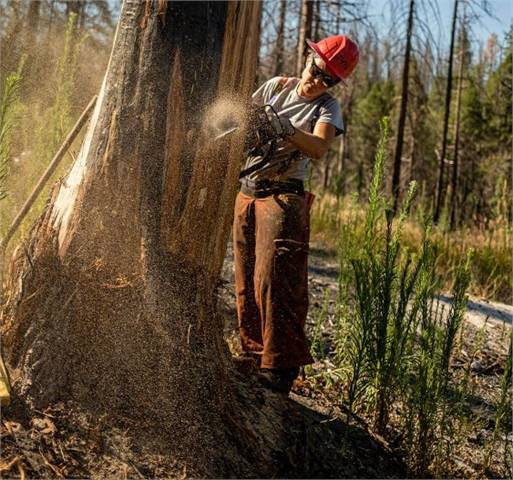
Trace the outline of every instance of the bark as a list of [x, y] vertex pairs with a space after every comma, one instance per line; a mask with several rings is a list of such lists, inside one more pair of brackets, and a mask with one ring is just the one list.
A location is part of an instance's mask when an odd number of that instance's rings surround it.
[[306, 43], [306, 39], [310, 39], [312, 31], [313, 9], [313, 0], [301, 0], [300, 19], [299, 23], [298, 40], [296, 56], [296, 74], [300, 77], [304, 66], [304, 61], [308, 47]]
[[86, 14], [86, 0], [68, 0], [66, 3], [66, 17], [70, 17], [73, 13], [76, 17], [75, 20], [76, 30], [75, 35], [78, 35], [83, 29], [85, 24]]
[[46, 41], [49, 42], [52, 31], [53, 24], [55, 13], [55, 1], [57, 0], [50, 0], [49, 4], [48, 23], [47, 31], [46, 36]]
[[333, 155], [331, 151], [325, 156], [324, 160], [323, 173], [323, 188], [325, 192], [328, 188], [330, 181], [330, 164], [332, 160]]
[[40, 12], [42, 1], [40, 0], [32, 0], [29, 4], [27, 12], [27, 25], [28, 29], [30, 29], [33, 36], [36, 36], [39, 28]]
[[401, 103], [398, 123], [396, 144], [394, 160], [392, 183], [392, 193], [394, 200], [394, 213], [397, 211], [400, 193], [401, 166], [403, 145], [408, 101], [409, 72], [411, 48], [411, 41], [413, 29], [414, 4], [414, 0], [410, 0], [409, 9], [405, 56], [402, 78], [402, 88]]
[[59, 401], [71, 401], [95, 412], [122, 415], [168, 439], [167, 448], [204, 475], [220, 477], [228, 473], [230, 450], [226, 417], [233, 407], [226, 372], [228, 352], [222, 337], [222, 321], [216, 311], [214, 294], [224, 257], [235, 194], [242, 146], [239, 137], [222, 146], [211, 143], [206, 107], [222, 96], [248, 99], [253, 83], [258, 49], [260, 2], [150, 2], [128, 1], [123, 4], [109, 64], [81, 151], [66, 180], [56, 187], [45, 210], [32, 229], [27, 246], [16, 251], [11, 269], [7, 301], [1, 315], [4, 344], [17, 394], [37, 408]]
[[444, 119], [442, 143], [442, 147], [439, 162], [435, 210], [433, 218], [435, 224], [439, 220], [444, 200], [444, 172], [447, 143], [450, 110], [452, 91], [452, 76], [453, 56], [456, 27], [458, 0], [454, 0], [454, 5], [452, 21], [451, 36], [448, 70], [445, 102]]
[[319, 0], [313, 0], [314, 5], [313, 6], [314, 11], [313, 16], [313, 27], [314, 25], [313, 34], [313, 38], [312, 40], [316, 42], [320, 40], [321, 22], [321, 15], [320, 11], [321, 7], [321, 1]]
[[458, 180], [460, 128], [461, 108], [461, 102], [463, 83], [463, 75], [465, 51], [465, 37], [464, 22], [462, 22], [461, 29], [459, 60], [458, 82], [457, 89], [456, 120], [454, 130], [454, 154], [451, 181], [450, 217], [450, 227], [454, 229], [456, 222]]
[[274, 76], [283, 75], [284, 65], [284, 35], [286, 16], [287, 4], [287, 0], [280, 0], [280, 14], [275, 49]]
[[337, 178], [337, 191], [339, 195], [343, 197], [346, 191], [346, 174], [347, 176], [346, 167], [346, 159], [348, 147], [348, 138], [345, 134], [341, 137], [337, 153], [337, 170], [336, 174]]
[[347, 165], [349, 165], [350, 153], [350, 135], [348, 131], [350, 128], [350, 118], [352, 117], [352, 113], [354, 101], [354, 89], [352, 85], [347, 88], [346, 95], [346, 99], [343, 106], [343, 111], [346, 112], [346, 116], [344, 120], [344, 133], [342, 134], [337, 154], [337, 169], [336, 174], [338, 181], [337, 191], [343, 196], [345, 195], [347, 188], [347, 178], [348, 176]]

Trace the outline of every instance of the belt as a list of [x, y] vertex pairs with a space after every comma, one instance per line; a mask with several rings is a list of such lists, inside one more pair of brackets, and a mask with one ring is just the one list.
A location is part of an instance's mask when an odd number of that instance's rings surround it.
[[291, 193], [299, 195], [304, 195], [304, 186], [303, 181], [295, 179], [291, 179], [284, 181], [260, 180], [255, 181], [247, 179], [244, 179], [241, 183], [241, 192], [249, 196], [256, 198], [262, 198], [273, 195], [285, 193]]

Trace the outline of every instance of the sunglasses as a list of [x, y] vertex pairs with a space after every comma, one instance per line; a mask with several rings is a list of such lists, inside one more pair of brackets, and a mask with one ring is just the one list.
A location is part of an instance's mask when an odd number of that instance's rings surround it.
[[313, 57], [311, 61], [310, 68], [309, 70], [311, 75], [315, 78], [319, 78], [323, 84], [327, 87], [332, 87], [340, 82], [340, 79], [334, 78], [318, 67], [315, 62], [315, 58], [318, 57]]

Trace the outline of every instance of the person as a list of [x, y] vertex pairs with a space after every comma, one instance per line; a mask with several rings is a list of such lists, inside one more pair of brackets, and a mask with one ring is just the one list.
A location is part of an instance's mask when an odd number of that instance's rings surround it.
[[255, 105], [271, 105], [278, 114], [283, 133], [279, 141], [251, 152], [246, 160], [234, 209], [233, 237], [237, 312], [242, 349], [249, 355], [258, 359], [258, 377], [264, 385], [278, 392], [288, 393], [299, 372], [299, 367], [313, 362], [304, 330], [308, 306], [308, 287], [307, 266], [309, 239], [309, 200], [312, 196], [303, 189], [309, 159], [321, 159], [334, 139], [344, 131], [341, 110], [338, 101], [327, 91], [349, 76], [357, 65], [359, 55], [357, 45], [345, 35], [335, 35], [317, 42], [307, 41], [310, 51], [301, 78], [275, 77], [264, 83], [251, 97]]

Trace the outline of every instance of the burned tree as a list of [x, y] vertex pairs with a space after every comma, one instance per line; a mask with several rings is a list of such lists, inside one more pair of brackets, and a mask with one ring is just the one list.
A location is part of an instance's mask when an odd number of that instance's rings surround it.
[[108, 68], [82, 149], [66, 180], [55, 189], [42, 216], [34, 226], [27, 244], [15, 254], [2, 317], [4, 345], [17, 393], [35, 407], [69, 399], [86, 408], [124, 415], [149, 428], [170, 431], [169, 449], [204, 474], [221, 477], [226, 472], [220, 459], [228, 431], [222, 419], [229, 407], [226, 368], [228, 353], [222, 338], [222, 327], [213, 296], [224, 257], [242, 147], [236, 138], [221, 147], [213, 142], [205, 125], [209, 105], [227, 93], [248, 99], [252, 87], [258, 48], [259, 2], [124, 2]]
[[311, 37], [313, 17], [313, 2], [310, 0], [301, 0], [298, 27], [298, 40], [296, 52], [296, 73], [299, 77], [304, 67], [304, 62], [308, 48], [305, 41]]
[[454, 0], [454, 5], [452, 18], [451, 37], [449, 55], [447, 81], [445, 101], [444, 117], [441, 152], [439, 162], [436, 196], [433, 219], [435, 223], [439, 221], [445, 198], [445, 174], [444, 174], [446, 158], [450, 112], [452, 93], [452, 71], [456, 30], [456, 26], [458, 14], [458, 0]]
[[395, 213], [398, 208], [400, 192], [402, 153], [408, 101], [409, 71], [410, 65], [411, 43], [413, 28], [414, 11], [415, 7], [414, 0], [410, 0], [407, 27], [405, 53], [405, 57], [403, 66], [402, 79], [401, 102], [398, 122], [396, 142], [394, 157], [392, 184], [392, 193], [394, 200], [393, 209]]
[[287, 8], [287, 0], [280, 0], [280, 11], [278, 28], [276, 40], [274, 48], [274, 76], [278, 76], [283, 74], [284, 59], [285, 33], [286, 14]]

